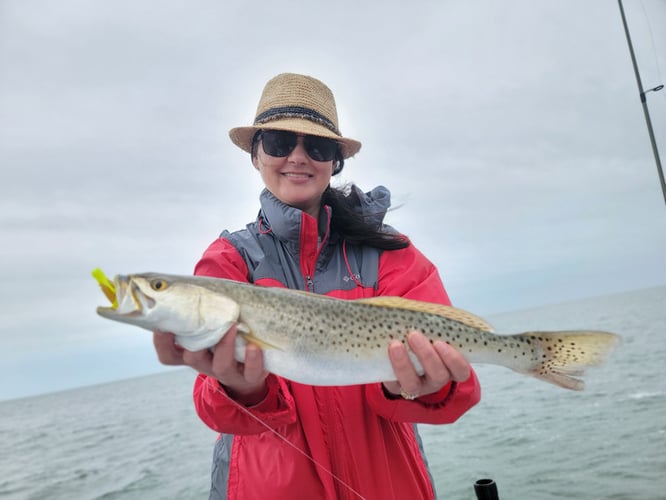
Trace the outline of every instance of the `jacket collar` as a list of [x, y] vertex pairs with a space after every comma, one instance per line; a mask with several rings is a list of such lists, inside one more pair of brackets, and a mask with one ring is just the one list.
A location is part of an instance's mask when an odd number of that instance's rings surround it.
[[[271, 232], [279, 239], [286, 243], [294, 243], [299, 242], [302, 235], [304, 218], [309, 218], [309, 222], [315, 223], [310, 216], [299, 209], [285, 204], [272, 194], [268, 189], [264, 189], [260, 196], [261, 210], [259, 214], [260, 227], [262, 231]], [[358, 187], [354, 187], [360, 199], [359, 211], [378, 225], [382, 223], [390, 204], [390, 191], [383, 186], [378, 186], [368, 193], [363, 193]], [[320, 212], [319, 220], [317, 225], [319, 234], [326, 234], [330, 225], [331, 207], [325, 206]]]
[[[282, 202], [269, 191], [265, 188], [260, 195], [261, 209], [259, 216], [260, 226], [263, 231], [269, 231], [280, 240], [286, 243], [298, 243], [302, 234], [304, 218], [308, 218], [309, 225], [314, 226], [314, 219], [308, 214], [297, 208], [288, 205]], [[317, 225], [324, 234], [330, 223], [330, 207], [320, 210], [320, 217]]]

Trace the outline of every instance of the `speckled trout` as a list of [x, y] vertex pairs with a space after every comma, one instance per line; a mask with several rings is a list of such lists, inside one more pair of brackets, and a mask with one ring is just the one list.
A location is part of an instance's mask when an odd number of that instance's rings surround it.
[[[177, 342], [186, 349], [194, 351], [213, 347], [234, 324], [238, 325], [236, 358], [243, 361], [245, 345], [249, 342], [262, 347], [266, 370], [291, 380], [310, 385], [355, 385], [396, 379], [388, 355], [388, 344], [394, 338], [406, 343], [406, 335], [413, 330], [422, 331], [431, 341], [442, 340], [461, 352], [470, 363], [487, 363], [504, 366], [516, 371], [568, 389], [583, 390], [584, 382], [579, 378], [589, 366], [601, 365], [619, 339], [616, 334], [598, 331], [529, 332], [510, 335], [497, 335], [486, 321], [470, 313], [453, 307], [395, 297], [381, 297], [345, 300], [289, 289], [264, 287], [222, 279], [149, 273], [115, 277], [113, 281], [108, 280], [99, 269], [93, 272], [111, 303], [111, 307], [99, 307], [96, 312], [105, 318], [135, 325], [153, 331], [173, 332]], [[409, 353], [417, 368], [422, 371], [414, 355]]]

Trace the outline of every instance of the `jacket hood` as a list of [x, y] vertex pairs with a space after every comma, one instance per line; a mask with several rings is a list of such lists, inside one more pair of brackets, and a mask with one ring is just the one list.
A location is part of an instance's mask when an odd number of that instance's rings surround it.
[[391, 204], [390, 190], [383, 186], [378, 186], [365, 194], [361, 189], [354, 185], [352, 189], [355, 191], [360, 201], [358, 209], [366, 218], [374, 223], [378, 226], [382, 224], [386, 214]]

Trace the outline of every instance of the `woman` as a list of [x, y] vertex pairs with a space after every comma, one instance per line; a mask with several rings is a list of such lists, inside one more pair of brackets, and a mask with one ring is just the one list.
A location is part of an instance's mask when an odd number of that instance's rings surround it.
[[[318, 499], [359, 498], [376, 499], [433, 498], [435, 493], [415, 423], [442, 424], [454, 421], [480, 400], [480, 389], [474, 373], [463, 356], [443, 342], [430, 343], [420, 332], [410, 332], [406, 342], [426, 371], [419, 377], [402, 342], [396, 340], [386, 347], [397, 379], [377, 384], [341, 387], [314, 387], [295, 383], [264, 371], [261, 349], [249, 344], [242, 364], [234, 359], [235, 332], [233, 328], [212, 351], [187, 352], [174, 343], [173, 336], [155, 333], [154, 341], [160, 361], [167, 364], [187, 364], [200, 372], [193, 391], [197, 414], [211, 428], [221, 433], [215, 448], [210, 499]], [[249, 153], [267, 188], [261, 194], [261, 210], [257, 220], [240, 231], [224, 233], [208, 247], [195, 269], [195, 274], [231, 279], [260, 285], [294, 288], [344, 299], [388, 295], [446, 304], [450, 303], [435, 267], [406, 238], [381, 222], [390, 203], [388, 191], [382, 186], [365, 195], [353, 185], [350, 190], [333, 189], [329, 184], [332, 176], [342, 171], [344, 160], [358, 152], [362, 144], [340, 134], [334, 97], [328, 87], [312, 77], [282, 73], [265, 84], [253, 125], [230, 130], [231, 141]]]

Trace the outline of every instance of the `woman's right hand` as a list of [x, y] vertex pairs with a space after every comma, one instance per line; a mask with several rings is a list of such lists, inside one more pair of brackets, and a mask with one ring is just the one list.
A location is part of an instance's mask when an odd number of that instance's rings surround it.
[[262, 401], [267, 393], [266, 378], [269, 374], [264, 368], [262, 350], [254, 344], [248, 344], [246, 348], [244, 364], [235, 360], [235, 342], [237, 326], [233, 326], [212, 349], [206, 349], [194, 352], [186, 350], [176, 343], [173, 333], [154, 332], [153, 340], [159, 361], [167, 365], [187, 365], [204, 374], [217, 379], [231, 398], [247, 406], [251, 406]]

